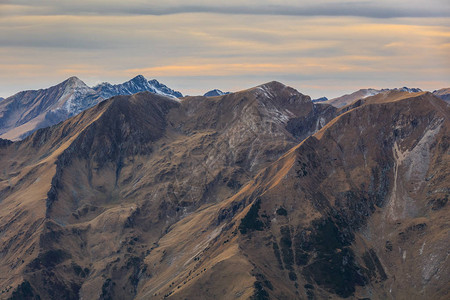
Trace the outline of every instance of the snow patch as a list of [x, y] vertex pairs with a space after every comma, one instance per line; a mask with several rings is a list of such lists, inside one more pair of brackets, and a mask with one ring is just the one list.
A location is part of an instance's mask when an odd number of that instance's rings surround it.
[[419, 250], [419, 255], [422, 255], [423, 253], [423, 252], [426, 242], [423, 242], [423, 243], [420, 249]]

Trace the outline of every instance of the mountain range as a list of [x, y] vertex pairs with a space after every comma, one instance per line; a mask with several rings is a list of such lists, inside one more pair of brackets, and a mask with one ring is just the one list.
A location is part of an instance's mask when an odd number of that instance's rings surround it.
[[182, 94], [171, 89], [155, 80], [147, 81], [141, 74], [124, 83], [115, 85], [107, 83], [103, 83], [93, 87], [89, 87], [82, 81], [76, 77], [72, 77], [55, 86], [45, 89], [24, 91], [7, 98], [0, 102], [0, 137], [5, 139], [18, 140], [23, 138], [38, 129], [56, 124], [89, 108], [108, 98], [118, 95], [129, 95], [143, 91], [148, 91], [153, 93], [175, 98], [182, 97]]
[[214, 97], [194, 96], [177, 99], [149, 92], [112, 97], [54, 126], [40, 129], [20, 141], [0, 140], [0, 203], [0, 273], [1, 298], [10, 299], [389, 299], [444, 299], [448, 296], [450, 271], [448, 256], [449, 236], [449, 127], [450, 106], [432, 93], [387, 90], [338, 108], [324, 102], [313, 103], [310, 97], [278, 82], [270, 82], [247, 90]]
[[[46, 89], [22, 91], [6, 99], [0, 98], [0, 138], [14, 140], [21, 140], [36, 130], [42, 128], [56, 124], [89, 108], [110, 97], [121, 95], [130, 95], [144, 91], [174, 98], [182, 98], [183, 94], [170, 88], [154, 79], [149, 81], [141, 74], [122, 84], [112, 84], [104, 82], [93, 87], [89, 87], [82, 81], [76, 77], [72, 77], [55, 86]], [[361, 99], [391, 90], [403, 91], [412, 93], [421, 92], [421, 89], [404, 87], [396, 89], [364, 89], [329, 100], [326, 96], [311, 101], [315, 103], [325, 102], [339, 108]], [[436, 96], [448, 102], [450, 101], [450, 91], [447, 87], [433, 92]], [[214, 89], [205, 93], [204, 97], [213, 97], [227, 95], [231, 92], [224, 92], [218, 89]]]

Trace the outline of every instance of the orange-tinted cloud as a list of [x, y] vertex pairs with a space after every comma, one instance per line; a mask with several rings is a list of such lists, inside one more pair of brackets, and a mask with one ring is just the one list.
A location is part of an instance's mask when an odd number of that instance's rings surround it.
[[[404, 85], [413, 85], [426, 89], [441, 88], [450, 79], [450, 18], [419, 18], [379, 19], [352, 17], [305, 17], [278, 15], [241, 15], [201, 13], [181, 14], [156, 16], [148, 15], [41, 15], [11, 14], [0, 17], [0, 96], [6, 96], [23, 89], [49, 86], [57, 83], [69, 76], [76, 75], [90, 84], [102, 81], [122, 82], [140, 73], [150, 78], [162, 79], [172, 87], [189, 93], [218, 87], [224, 90], [233, 90], [272, 80], [279, 80], [291, 85], [313, 95], [338, 96], [342, 91], [349, 92], [355, 87], [388, 87]], [[321, 90], [312, 87], [322, 86]]]

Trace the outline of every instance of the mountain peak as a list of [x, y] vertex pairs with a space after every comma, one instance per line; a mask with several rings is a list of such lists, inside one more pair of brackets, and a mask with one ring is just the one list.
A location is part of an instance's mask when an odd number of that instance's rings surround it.
[[66, 85], [72, 87], [88, 87], [84, 82], [77, 77], [75, 76], [71, 76], [73, 77], [70, 77], [61, 83], [62, 85]]
[[154, 79], [150, 80], [148, 82], [153, 85], [161, 85], [161, 84], [158, 80]]
[[297, 98], [302, 99], [301, 102], [311, 102], [310, 97], [304, 95], [295, 89], [280, 82], [276, 81], [271, 81], [251, 89], [257, 93], [262, 93], [268, 98], [279, 98], [280, 96], [285, 99], [289, 102], [293, 102], [292, 98]]
[[148, 82], [146, 78], [142, 75], [138, 75], [136, 76], [130, 80], [128, 81], [137, 82], [146, 82], [144, 83]]
[[285, 87], [287, 86], [282, 83], [277, 81], [272, 81], [268, 82], [257, 87], [263, 88], [276, 89], [280, 89]]
[[79, 79], [79, 78], [75, 76], [72, 76], [65, 80], [65, 82], [67, 82], [72, 83], [83, 82], [83, 81]]
[[72, 76], [68, 78], [67, 81], [82, 81], [76, 76]]
[[205, 93], [203, 96], [208, 97], [220, 96], [228, 94], [230, 94], [230, 92], [224, 92], [218, 89], [214, 89], [212, 90], [211, 90]]

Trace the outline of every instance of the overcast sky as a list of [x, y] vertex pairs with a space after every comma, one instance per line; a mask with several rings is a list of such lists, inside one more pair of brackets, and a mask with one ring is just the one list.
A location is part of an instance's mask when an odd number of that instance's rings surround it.
[[43, 88], [56, 84], [71, 76], [77, 76], [91, 86], [103, 81], [119, 83], [141, 74], [150, 79], [155, 78], [184, 94], [201, 94], [215, 87], [225, 91], [236, 91], [274, 80], [283, 82], [314, 98], [324, 96], [331, 98], [362, 88], [388, 88], [406, 86], [432, 90], [450, 86], [450, 0], [420, 0], [335, 1], [251, 0], [203, 1], [199, 0], [131, 1], [104, 0], [83, 1], [46, 0], [8, 1], [0, 0], [0, 96], [9, 96], [21, 90]]

